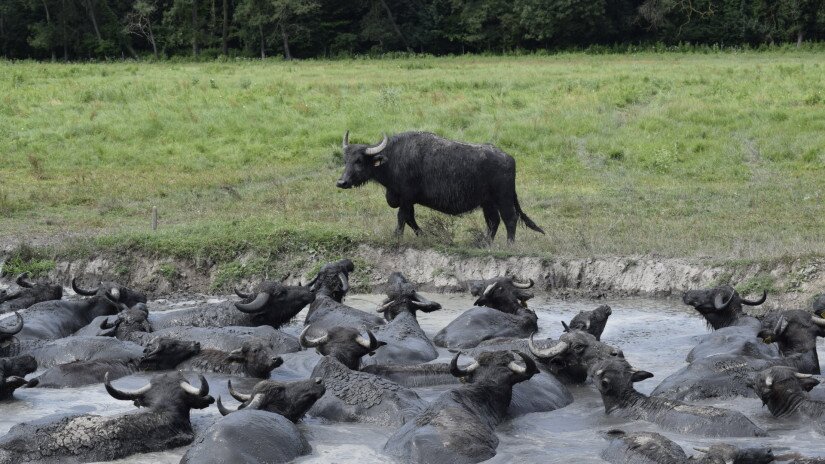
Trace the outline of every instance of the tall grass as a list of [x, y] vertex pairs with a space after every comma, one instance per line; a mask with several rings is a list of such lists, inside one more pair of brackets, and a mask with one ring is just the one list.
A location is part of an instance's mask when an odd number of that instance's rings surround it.
[[[0, 235], [6, 241], [48, 239], [60, 232], [98, 238], [93, 246], [128, 246], [175, 255], [214, 252], [226, 257], [246, 248], [293, 247], [348, 243], [394, 244], [395, 216], [377, 185], [343, 192], [333, 186], [341, 171], [341, 135], [350, 128], [352, 142], [376, 143], [382, 132], [424, 130], [467, 142], [493, 142], [518, 160], [518, 190], [523, 209], [549, 233], [543, 237], [521, 228], [514, 248], [497, 241], [491, 252], [573, 256], [651, 254], [670, 256], [709, 256], [735, 259], [825, 253], [825, 90], [825, 65], [819, 52], [641, 53], [629, 55], [566, 54], [555, 56], [421, 58], [292, 62], [52, 64], [0, 62]], [[429, 236], [404, 238], [401, 243], [476, 251], [484, 224], [479, 212], [448, 223], [419, 207], [420, 222], [437, 227]], [[160, 231], [150, 233], [150, 211], [155, 204], [160, 208]]]

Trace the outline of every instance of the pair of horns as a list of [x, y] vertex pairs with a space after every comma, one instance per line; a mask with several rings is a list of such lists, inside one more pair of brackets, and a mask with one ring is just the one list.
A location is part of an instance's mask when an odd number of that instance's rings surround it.
[[[727, 307], [733, 299], [736, 294], [734, 290], [726, 300], [722, 292], [717, 292], [714, 298], [714, 306], [716, 310], [721, 310]], [[753, 306], [759, 305], [765, 302], [767, 297], [767, 292], [763, 289], [763, 294], [760, 299], [756, 300], [741, 299], [742, 304], [746, 305]]]
[[[309, 348], [316, 347], [325, 343], [329, 340], [329, 332], [325, 330], [321, 336], [314, 338], [309, 338], [307, 334], [311, 326], [307, 326], [300, 335], [299, 340], [302, 346]], [[354, 339], [354, 341], [364, 348], [370, 350], [374, 350], [378, 348], [378, 342], [373, 333], [369, 330], [367, 330], [368, 337], [366, 338], [359, 333]]]
[[[139, 389], [133, 391], [129, 391], [118, 389], [112, 386], [109, 377], [109, 372], [106, 372], [104, 379], [104, 385], [108, 393], [114, 398], [120, 400], [135, 400], [139, 399], [149, 391], [153, 387], [150, 383]], [[182, 380], [179, 385], [184, 391], [191, 395], [198, 397], [204, 397], [208, 395], [209, 391], [209, 386], [203, 375], [199, 374], [200, 387], [196, 387], [192, 385], [186, 380]]]
[[30, 288], [34, 287], [35, 284], [30, 281], [27, 280], [29, 273], [27, 272], [23, 272], [25, 273], [22, 273], [17, 277], [15, 281], [18, 286], [24, 288]]
[[[510, 353], [514, 359], [508, 363], [508, 367], [513, 373], [520, 374], [527, 374], [530, 365], [534, 363], [524, 354], [510, 351]], [[462, 353], [458, 351], [451, 361], [450, 366], [450, 374], [456, 377], [465, 377], [473, 373], [480, 365], [476, 360], [471, 358], [472, 362], [466, 367], [462, 368], [458, 366], [458, 360]], [[522, 361], [524, 365], [520, 364]]]
[[[422, 296], [416, 292], [410, 300], [410, 303], [417, 307], [422, 308], [429, 308], [437, 305], [439, 310], [441, 306], [437, 303], [433, 302]], [[397, 299], [394, 299], [387, 301], [381, 305], [376, 309], [376, 312], [382, 313], [388, 310], [392, 305], [396, 303]]]
[[[386, 134], [383, 134], [383, 138], [381, 142], [374, 146], [366, 148], [364, 152], [367, 156], [372, 156], [376, 155], [385, 149], [388, 143], [388, 138]], [[349, 144], [349, 130], [347, 130], [344, 135], [342, 144], [342, 148], [345, 152]]]
[[[71, 283], [72, 288], [78, 295], [87, 296], [94, 296], [98, 293], [102, 286], [100, 283], [97, 288], [93, 290], [83, 288], [78, 285], [76, 281], [78, 277], [73, 277]], [[107, 298], [113, 302], [119, 302], [121, 297], [121, 293], [120, 289], [115, 287], [107, 290], [105, 294]]]

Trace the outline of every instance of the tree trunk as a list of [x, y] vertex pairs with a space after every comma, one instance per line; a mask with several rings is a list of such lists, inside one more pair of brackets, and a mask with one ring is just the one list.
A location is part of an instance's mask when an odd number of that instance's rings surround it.
[[154, 55], [156, 59], [160, 57], [159, 56], [155, 39], [151, 25], [151, 23], [148, 19], [148, 16], [147, 18], [148, 39], [152, 47]]
[[265, 42], [263, 28], [262, 24], [259, 25], [260, 43], [260, 48], [261, 58], [262, 60], [266, 58], [265, 46]]
[[395, 31], [403, 43], [406, 49], [409, 53], [413, 53], [412, 49], [396, 23], [389, 7], [385, 0], [380, 0], [381, 4], [382, 4]]
[[[51, 26], [50, 25], [51, 20], [50, 19], [50, 12], [47, 5], [46, 0], [41, 0], [43, 5], [47, 22], [47, 25]], [[51, 47], [52, 62], [56, 60], [55, 50]]]
[[198, 29], [197, 25], [198, 21], [197, 10], [197, 0], [192, 0], [192, 37], [192, 50], [193, 56], [198, 56]]
[[288, 34], [284, 26], [285, 25], [281, 25], [281, 32], [283, 43], [284, 60], [291, 60], [292, 56], [290, 51], [288, 39]]
[[86, 0], [85, 3], [86, 8], [94, 29], [96, 37], [99, 43], [103, 41], [97, 24], [93, 6], [91, 0]]
[[228, 14], [229, 9], [228, 6], [228, 0], [223, 0], [222, 8], [223, 10], [222, 35], [222, 54], [226, 56], [228, 53], [228, 21], [229, 23]]
[[61, 0], [61, 27], [62, 31], [63, 53], [63, 60], [68, 62], [68, 45], [67, 41], [68, 39], [67, 35], [66, 18], [66, 0]]
[[797, 35], [797, 45], [796, 43], [797, 48], [800, 48], [803, 42], [803, 32], [804, 31], [800, 30]]

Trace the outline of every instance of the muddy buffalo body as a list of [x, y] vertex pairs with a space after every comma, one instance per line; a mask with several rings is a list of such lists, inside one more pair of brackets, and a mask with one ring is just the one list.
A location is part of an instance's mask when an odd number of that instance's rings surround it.
[[488, 240], [494, 239], [500, 222], [504, 222], [509, 242], [514, 242], [517, 222], [521, 219], [527, 227], [543, 234], [543, 230], [526, 215], [520, 206], [515, 188], [516, 164], [512, 157], [494, 146], [487, 144], [471, 144], [448, 140], [430, 133], [418, 132], [407, 132], [384, 138], [378, 145], [349, 144], [348, 130], [343, 139], [345, 170], [336, 185], [340, 188], [358, 187], [372, 180], [385, 187], [387, 204], [398, 209], [396, 235], [402, 235], [406, 224], [418, 235], [421, 231], [415, 219], [414, 205], [421, 205], [446, 214], [459, 215], [481, 208], [486, 222]]

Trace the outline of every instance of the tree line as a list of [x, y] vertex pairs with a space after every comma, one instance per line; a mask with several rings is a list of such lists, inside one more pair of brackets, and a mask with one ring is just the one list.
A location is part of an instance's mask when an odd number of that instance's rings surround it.
[[190, 56], [200, 57], [235, 56], [332, 57], [346, 55], [400, 52], [443, 54], [582, 48], [598, 45], [663, 43], [715, 44], [725, 46], [775, 44], [825, 40], [825, 0], [0, 0], [0, 51], [5, 58], [71, 60]]

